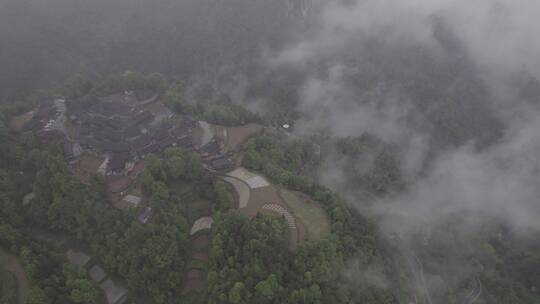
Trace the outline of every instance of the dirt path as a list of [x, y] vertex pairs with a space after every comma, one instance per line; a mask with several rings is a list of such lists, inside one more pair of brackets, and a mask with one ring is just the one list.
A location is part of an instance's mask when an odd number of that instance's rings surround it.
[[21, 265], [16, 257], [12, 255], [1, 249], [0, 250], [0, 266], [5, 268], [7, 271], [12, 273], [15, 277], [17, 281], [18, 297], [18, 303], [21, 304], [27, 303], [26, 302], [29, 291], [29, 284], [25, 273]]

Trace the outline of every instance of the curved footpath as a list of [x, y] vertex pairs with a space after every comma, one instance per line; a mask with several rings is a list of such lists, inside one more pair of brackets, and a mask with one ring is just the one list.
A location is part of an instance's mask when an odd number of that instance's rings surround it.
[[17, 281], [18, 299], [18, 304], [24, 304], [26, 303], [29, 290], [29, 284], [25, 273], [21, 265], [16, 257], [8, 253], [0, 248], [0, 266], [5, 268], [6, 270], [14, 275]]
[[250, 197], [250, 190], [247, 184], [239, 179], [233, 177], [227, 176], [221, 176], [220, 178], [225, 181], [232, 185], [237, 193], [238, 197], [238, 209], [241, 209], [247, 207]]

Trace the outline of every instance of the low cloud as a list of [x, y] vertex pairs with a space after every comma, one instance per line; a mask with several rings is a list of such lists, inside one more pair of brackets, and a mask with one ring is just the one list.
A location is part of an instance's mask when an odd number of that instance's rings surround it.
[[320, 78], [310, 77], [300, 89], [300, 97], [301, 101], [299, 109], [305, 116], [298, 123], [298, 131], [308, 133], [321, 129], [330, 130], [332, 135], [340, 137], [357, 136], [365, 132], [371, 133], [391, 142], [398, 141], [404, 134], [404, 128], [410, 105], [404, 100], [400, 99], [399, 94], [382, 84], [360, 93], [352, 90], [346, 85], [346, 79], [358, 72], [355, 68], [350, 68], [340, 65], [330, 67], [326, 76]]
[[513, 1], [487, 0], [470, 1], [462, 0], [370, 0], [336, 1], [316, 1], [318, 9], [315, 14], [312, 30], [294, 44], [272, 57], [269, 62], [275, 64], [295, 64], [299, 66], [317, 61], [326, 56], [350, 46], [352, 42], [376, 37], [388, 43], [421, 45], [432, 50], [442, 50], [440, 43], [436, 38], [433, 31], [434, 22], [440, 20], [462, 42], [466, 52], [488, 72], [505, 71], [517, 71], [525, 66], [529, 70], [536, 76], [540, 76], [540, 63], [537, 59], [540, 48], [540, 42], [535, 31], [540, 25], [536, 14], [540, 9], [540, 2], [533, 0], [517, 0]]
[[[526, 71], [533, 76], [540, 76], [540, 41], [535, 32], [540, 25], [535, 12], [540, 11], [540, 2], [532, 0], [503, 1], [489, 0], [470, 1], [460, 0], [360, 0], [356, 1], [318, 1], [312, 12], [311, 27], [294, 43], [274, 54], [266, 54], [265, 61], [269, 68], [295, 68], [306, 73], [306, 80], [300, 90], [299, 110], [303, 115], [297, 126], [298, 133], [311, 133], [323, 129], [338, 137], [357, 136], [370, 133], [399, 148], [401, 164], [410, 184], [406, 192], [390, 199], [389, 203], [380, 205], [374, 212], [383, 216], [383, 224], [389, 228], [425, 225], [435, 225], [442, 219], [460, 212], [467, 212], [505, 220], [517, 229], [540, 228], [535, 220], [540, 214], [536, 198], [540, 197], [538, 167], [540, 163], [540, 135], [535, 134], [540, 126], [540, 114], [530, 105], [516, 98], [516, 94], [506, 84], [519, 72]], [[467, 140], [454, 146], [435, 149], [431, 146], [436, 129], [446, 122], [433, 120], [429, 111], [421, 112], [434, 104], [428, 95], [420, 103], [417, 96], [408, 92], [407, 82], [448, 82], [447, 87], [462, 91], [469, 88], [454, 85], [473, 81], [477, 74], [482, 85], [473, 88], [487, 89], [489, 93], [467, 96], [456, 95], [450, 98], [469, 98], [463, 102], [483, 104], [483, 108], [465, 107], [464, 111], [475, 110], [479, 113], [458, 113], [468, 122], [486, 117], [485, 111], [494, 111], [503, 128], [503, 136], [480, 148], [476, 144], [479, 138], [463, 136]], [[322, 179], [345, 183], [344, 174], [335, 170], [336, 166], [327, 165], [321, 172]], [[426, 79], [416, 75], [432, 69], [440, 69], [439, 62], [446, 73], [440, 76], [448, 79]], [[431, 152], [430, 165], [425, 167], [426, 155]], [[446, 113], [455, 110], [449, 106], [441, 110]], [[476, 75], [469, 79], [461, 75]], [[487, 132], [497, 133], [487, 127]]]
[[[438, 157], [433, 167], [426, 176], [417, 181], [408, 191], [389, 203], [379, 205], [377, 212], [387, 219], [385, 225], [395, 231], [406, 229], [435, 226], [446, 218], [463, 212], [476, 214], [504, 220], [518, 230], [532, 230], [540, 231], [540, 224], [537, 219], [540, 214], [540, 205], [537, 200], [540, 195], [540, 132], [540, 113], [533, 111], [522, 114], [522, 121], [510, 127], [502, 141], [480, 152], [471, 144], [452, 151], [447, 151]], [[480, 224], [471, 222], [471, 226]]]

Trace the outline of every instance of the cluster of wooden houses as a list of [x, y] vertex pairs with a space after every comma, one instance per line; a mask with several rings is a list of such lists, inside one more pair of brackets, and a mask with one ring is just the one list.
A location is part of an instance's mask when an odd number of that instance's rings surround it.
[[[83, 100], [67, 100], [60, 98], [42, 103], [31, 120], [27, 123], [26, 128], [32, 130], [41, 138], [60, 138], [64, 140], [64, 154], [69, 161], [76, 160], [85, 150], [106, 158], [98, 172], [108, 175], [119, 175], [128, 172], [135, 162], [152, 153], [157, 153], [169, 147], [180, 147], [198, 150], [205, 163], [206, 168], [212, 171], [224, 171], [232, 168], [233, 164], [230, 155], [224, 153], [224, 143], [215, 137], [202, 147], [197, 147], [192, 134], [194, 128], [198, 127], [198, 122], [189, 117], [183, 117], [173, 123], [169, 121], [174, 115], [160, 103], [157, 94], [139, 101], [132, 92], [125, 92], [90, 102]], [[157, 111], [147, 110], [159, 107], [165, 110]], [[69, 131], [65, 128], [69, 124]]]
[[[106, 174], [122, 174], [135, 161], [144, 158], [147, 154], [156, 153], [170, 147], [177, 146], [187, 148], [192, 148], [194, 144], [193, 138], [191, 134], [192, 130], [196, 125], [196, 121], [186, 117], [181, 124], [173, 124], [165, 120], [163, 116], [158, 117], [151, 112], [130, 104], [122, 102], [107, 102], [99, 101], [87, 106], [80, 102], [74, 101], [67, 104], [67, 114], [70, 121], [75, 127], [76, 132], [75, 139], [83, 148], [105, 156], [107, 160]], [[67, 151], [67, 154], [75, 154]]]
[[63, 138], [66, 133], [65, 125], [66, 117], [66, 100], [62, 98], [58, 98], [53, 100], [49, 100], [42, 102], [37, 110], [29, 121], [25, 124], [24, 128], [27, 130], [32, 130], [36, 135], [45, 140], [50, 139], [56, 139]]
[[92, 281], [103, 291], [108, 304], [123, 304], [126, 302], [128, 291], [125, 287], [119, 284], [109, 277], [103, 268], [98, 264], [89, 256], [83, 252], [75, 249], [69, 249], [65, 255], [68, 262], [77, 267], [82, 271], [87, 272]]
[[202, 158], [205, 163], [205, 167], [209, 170], [217, 172], [224, 171], [231, 169], [234, 165], [230, 154], [224, 152], [224, 146], [223, 141], [217, 138], [213, 138], [209, 143], [199, 149], [199, 152]]

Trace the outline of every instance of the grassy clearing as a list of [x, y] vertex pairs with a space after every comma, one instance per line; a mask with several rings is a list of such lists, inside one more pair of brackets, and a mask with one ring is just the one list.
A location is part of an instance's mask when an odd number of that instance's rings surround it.
[[254, 135], [262, 131], [263, 127], [257, 124], [249, 124], [244, 126], [232, 127], [227, 127], [227, 149], [230, 151], [235, 150], [239, 150], [242, 144], [248, 139]]
[[305, 226], [307, 239], [316, 241], [330, 235], [330, 224], [325, 213], [317, 203], [308, 199], [308, 197], [301, 194], [283, 189], [279, 189], [279, 194], [287, 204], [291, 210], [293, 214], [301, 220]]

